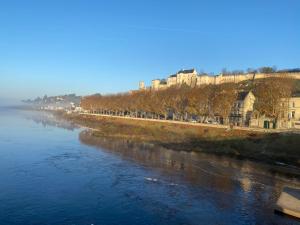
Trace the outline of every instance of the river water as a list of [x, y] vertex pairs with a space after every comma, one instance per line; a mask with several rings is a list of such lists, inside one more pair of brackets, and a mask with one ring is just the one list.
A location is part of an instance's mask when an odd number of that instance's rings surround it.
[[89, 132], [54, 117], [50, 114], [43, 112], [20, 111], [3, 108], [0, 112], [0, 224], [9, 225], [20, 224], [24, 225], [31, 224], [42, 225], [46, 224], [75, 225], [146, 224], [144, 225], [167, 224], [222, 224], [226, 225], [239, 224], [300, 224], [298, 220], [274, 213], [274, 205], [281, 191], [282, 187], [286, 185], [300, 187], [299, 180], [277, 174], [268, 166], [247, 161], [241, 161], [223, 157], [190, 152], [182, 152], [163, 149], [147, 144], [132, 143], [125, 140], [112, 140], [105, 138], [94, 138]]

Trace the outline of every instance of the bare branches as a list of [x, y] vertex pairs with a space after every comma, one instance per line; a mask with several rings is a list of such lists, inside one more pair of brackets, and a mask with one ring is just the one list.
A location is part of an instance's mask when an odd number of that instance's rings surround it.
[[256, 84], [255, 88], [254, 93], [256, 97], [255, 108], [260, 114], [272, 118], [276, 122], [280, 117], [284, 117], [288, 109], [288, 102], [290, 98], [294, 88], [294, 80], [283, 76], [284, 77], [269, 78], [261, 81]]
[[[155, 90], [142, 90], [124, 94], [108, 95], [105, 96], [99, 95], [88, 96], [82, 99], [81, 105], [84, 109], [103, 114], [117, 115], [137, 117], [163, 119], [171, 118], [179, 120], [187, 120], [195, 117], [202, 122], [209, 118], [214, 119], [218, 117], [223, 123], [227, 124], [240, 91], [246, 91], [243, 87], [233, 83], [224, 83], [226, 84], [199, 86], [192, 88], [186, 85], [178, 86], [174, 86], [167, 89], [154, 91]], [[288, 78], [284, 74], [280, 77], [277, 77], [259, 80], [254, 85], [254, 93], [256, 100], [254, 107], [259, 114], [272, 118], [276, 121], [279, 117], [287, 111], [288, 102], [293, 90], [294, 80]]]

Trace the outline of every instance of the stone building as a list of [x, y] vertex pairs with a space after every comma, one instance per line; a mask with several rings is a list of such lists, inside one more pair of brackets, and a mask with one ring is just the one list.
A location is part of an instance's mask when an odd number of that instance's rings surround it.
[[194, 69], [191, 69], [187, 70], [181, 70], [177, 73], [176, 80], [176, 84], [179, 85], [185, 84], [189, 86], [195, 86], [197, 81], [197, 77], [198, 75], [196, 70]]
[[[260, 79], [274, 77], [280, 77], [287, 76], [294, 79], [300, 79], [300, 72], [276, 73], [267, 74], [263, 73], [258, 73], [236, 74], [220, 74], [215, 76], [209, 75], [202, 75], [204, 74], [199, 75], [195, 69], [189, 69], [185, 70], [181, 70], [174, 74], [169, 76], [166, 80], [162, 79], [158, 79], [152, 80], [151, 87], [153, 90], [157, 90], [172, 86], [185, 84], [192, 87], [197, 86], [213, 84], [232, 83], [237, 83], [248, 80]], [[140, 82], [140, 90], [141, 88], [141, 83], [144, 82]]]
[[151, 89], [154, 90], [160, 90], [164, 89], [168, 87], [167, 84], [166, 80], [162, 79], [163, 80], [157, 79], [153, 80], [152, 79]]
[[292, 97], [289, 102], [288, 117], [290, 121], [289, 127], [292, 128], [300, 128], [300, 93], [296, 93], [292, 95]]
[[173, 86], [177, 84], [177, 74], [173, 74], [175, 75], [170, 75], [167, 79], [167, 86], [169, 87]]
[[139, 90], [145, 90], [146, 89], [144, 81], [140, 81], [139, 84]]
[[196, 86], [197, 80], [197, 72], [195, 69], [191, 69], [189, 70], [181, 70], [176, 74], [172, 75], [167, 78], [167, 80], [163, 79], [158, 79], [152, 80], [151, 87], [151, 89], [156, 90], [164, 89], [175, 85], [180, 85], [185, 84], [189, 86]]
[[254, 108], [255, 97], [252, 91], [246, 91], [242, 92], [238, 92], [237, 99], [233, 106], [231, 114], [229, 118], [229, 122], [234, 125], [241, 126], [249, 126], [250, 121], [252, 113], [254, 109], [253, 106]]
[[158, 90], [160, 87], [160, 79], [154, 79], [153, 81], [152, 79], [151, 88], [154, 90]]
[[[283, 129], [289, 129], [291, 128], [300, 129], [300, 93], [294, 93], [291, 98], [290, 98], [286, 101], [287, 100], [282, 100], [282, 102], [284, 109], [281, 113], [279, 118], [278, 119], [277, 124], [275, 124], [273, 119], [259, 114], [258, 112], [254, 111], [251, 118], [250, 123], [250, 127], [255, 127], [269, 129], [276, 129], [274, 128]], [[287, 107], [284, 107], [284, 104], [288, 104]]]

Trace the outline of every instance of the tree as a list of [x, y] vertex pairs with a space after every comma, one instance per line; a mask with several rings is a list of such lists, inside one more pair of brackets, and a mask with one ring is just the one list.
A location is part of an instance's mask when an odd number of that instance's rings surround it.
[[233, 105], [237, 98], [237, 86], [233, 83], [224, 83], [226, 84], [219, 85], [215, 87], [215, 89], [212, 100], [212, 106], [214, 114], [219, 116], [223, 119], [223, 123], [226, 124], [228, 123], [229, 116], [231, 112]]
[[257, 69], [249, 68], [247, 69], [247, 73], [251, 74], [252, 73], [257, 73]]
[[259, 70], [260, 73], [275, 73], [277, 70], [275, 66], [271, 67], [261, 67]]
[[255, 110], [257, 110], [261, 114], [272, 119], [276, 127], [278, 119], [285, 117], [288, 110], [288, 103], [294, 88], [295, 81], [282, 75], [282, 77], [276, 77], [264, 79], [257, 83], [254, 92], [256, 99], [254, 106]]

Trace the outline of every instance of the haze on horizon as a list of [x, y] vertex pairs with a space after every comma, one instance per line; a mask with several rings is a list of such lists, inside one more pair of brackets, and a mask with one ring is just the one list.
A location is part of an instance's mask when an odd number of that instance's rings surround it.
[[183, 68], [194, 68], [208, 72], [218, 73], [224, 68], [231, 70], [253, 68], [276, 65], [280, 69], [300, 67], [300, 31], [299, 27], [300, 15], [300, 2], [296, 0], [281, 0], [277, 1], [265, 0], [243, 1], [234, 0], [222, 1], [203, 1], [191, 0], [176, 2], [169, 0], [161, 1], [155, 0], [141, 1], [135, 0], [123, 1], [119, 0], [105, 1], [75, 1], [67, 0], [62, 2], [58, 0], [44, 1], [31, 0], [25, 1], [1, 1], [0, 17], [0, 102], [4, 99], [22, 99], [33, 98], [37, 96], [75, 93], [79, 95], [119, 92], [136, 89], [140, 80], [145, 80], [148, 85], [152, 79], [165, 77]]

